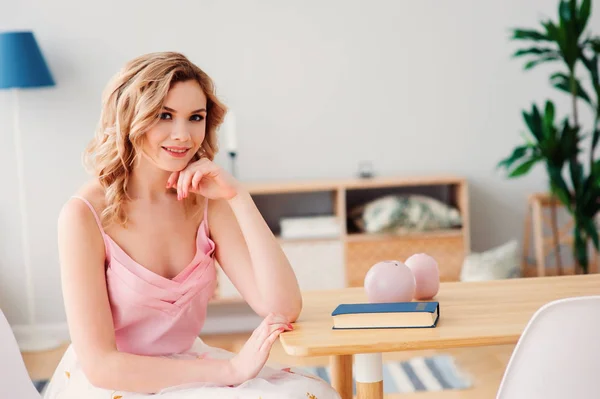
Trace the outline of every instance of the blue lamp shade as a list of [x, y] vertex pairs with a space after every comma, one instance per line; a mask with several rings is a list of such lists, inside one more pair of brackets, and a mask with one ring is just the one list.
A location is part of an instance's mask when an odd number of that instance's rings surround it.
[[28, 88], [48, 86], [54, 86], [55, 84], [48, 67], [34, 37], [32, 32], [25, 31], [21, 32], [6, 32], [0, 33], [0, 89], [19, 88]]

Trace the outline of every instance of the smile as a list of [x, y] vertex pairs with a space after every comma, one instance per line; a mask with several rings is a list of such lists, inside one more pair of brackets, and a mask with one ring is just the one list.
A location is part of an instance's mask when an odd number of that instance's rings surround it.
[[184, 157], [190, 149], [188, 148], [167, 147], [166, 147], [161, 147], [170, 155], [179, 158]]

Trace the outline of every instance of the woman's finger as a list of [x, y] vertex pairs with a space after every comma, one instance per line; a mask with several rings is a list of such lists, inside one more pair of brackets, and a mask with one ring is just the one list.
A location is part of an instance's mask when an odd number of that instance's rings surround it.
[[264, 327], [264, 323], [260, 323], [259, 326], [254, 329], [249, 339], [253, 339], [257, 337], [260, 333], [261, 331]]
[[173, 187], [177, 181], [180, 173], [179, 171], [175, 172], [172, 172], [167, 181], [167, 186], [165, 187], [169, 188]]
[[265, 340], [259, 350], [259, 351], [264, 353], [266, 350], [267, 354], [271, 349], [275, 341], [283, 331], [283, 330], [284, 329], [280, 328], [271, 332], [271, 333]]
[[185, 198], [187, 197], [189, 193], [189, 189], [193, 176], [198, 173], [200, 172], [195, 172], [189, 173], [188, 171], [183, 179], [182, 184], [182, 197]]
[[259, 348], [273, 330], [272, 325], [272, 319], [274, 316], [273, 314], [269, 314], [261, 323], [257, 329], [255, 330], [256, 334], [254, 338], [256, 346], [255, 347], [257, 351]]
[[204, 176], [202, 173], [198, 172], [195, 172], [193, 176], [191, 185], [194, 190], [198, 190], [198, 186], [201, 180]]
[[289, 323], [287, 318], [282, 316], [277, 316], [275, 317], [274, 318], [273, 323], [282, 324], [286, 326], [286, 329], [290, 329], [289, 330], [293, 329], [293, 326]]
[[266, 326], [255, 339], [255, 345], [254, 347], [256, 351], [260, 351], [262, 347], [269, 338], [274, 332], [278, 334], [288, 329], [285, 324], [276, 323], [278, 324]]
[[253, 351], [257, 350], [268, 334], [268, 324], [263, 321], [253, 332], [247, 342], [248, 346], [252, 348]]
[[181, 172], [180, 172], [177, 183], [177, 188], [178, 200], [182, 199], [183, 197], [183, 187], [182, 183], [185, 176], [187, 174], [185, 170]]
[[271, 331], [274, 329], [280, 328], [284, 328], [284, 330], [291, 330], [292, 328], [292, 326], [288, 323], [275, 323], [271, 325]]

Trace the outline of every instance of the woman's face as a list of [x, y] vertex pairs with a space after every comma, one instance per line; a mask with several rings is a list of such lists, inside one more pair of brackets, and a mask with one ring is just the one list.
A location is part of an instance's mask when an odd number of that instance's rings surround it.
[[207, 99], [199, 84], [194, 80], [175, 83], [170, 89], [166, 97], [163, 108], [160, 112], [158, 123], [145, 133], [142, 148], [143, 156], [160, 169], [171, 172], [183, 170], [188, 164], [194, 155], [200, 148], [205, 136]]

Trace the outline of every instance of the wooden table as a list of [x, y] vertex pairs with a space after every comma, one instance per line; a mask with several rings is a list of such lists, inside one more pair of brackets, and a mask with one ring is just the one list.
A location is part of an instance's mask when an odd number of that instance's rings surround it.
[[437, 349], [512, 344], [516, 343], [529, 320], [542, 305], [560, 298], [600, 294], [600, 274], [527, 278], [478, 282], [460, 282], [442, 283], [438, 294], [433, 300], [440, 301], [440, 318], [437, 328], [417, 329], [346, 330], [332, 330], [331, 312], [338, 304], [367, 302], [363, 288], [348, 288], [339, 290], [306, 292], [303, 296], [304, 300], [303, 310], [292, 331], [280, 335], [282, 345], [288, 354], [298, 356], [331, 356], [331, 367], [332, 385], [340, 394], [343, 399], [352, 398], [352, 366], [354, 357], [354, 372], [358, 398], [383, 398], [382, 353], [408, 350]]

